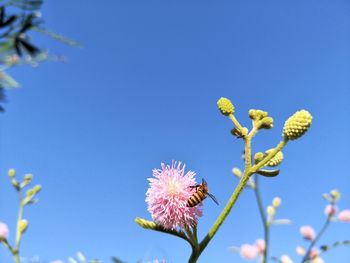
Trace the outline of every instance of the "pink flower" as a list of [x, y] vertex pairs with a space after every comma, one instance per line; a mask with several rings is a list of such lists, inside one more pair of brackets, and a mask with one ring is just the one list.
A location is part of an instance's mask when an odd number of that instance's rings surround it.
[[258, 250], [256, 246], [248, 244], [243, 244], [240, 248], [240, 256], [245, 259], [250, 260], [252, 260], [256, 258], [258, 254]]
[[312, 248], [309, 253], [309, 258], [312, 259], [317, 258], [319, 256], [320, 252], [318, 249], [314, 248]]
[[8, 226], [4, 223], [0, 222], [0, 241], [4, 239], [7, 239], [9, 235], [9, 231]]
[[338, 219], [343, 222], [350, 222], [350, 210], [345, 210], [341, 211], [338, 215]]
[[257, 249], [259, 254], [263, 254], [265, 252], [266, 246], [265, 240], [261, 239], [257, 239], [255, 245]]
[[335, 205], [329, 204], [325, 207], [324, 213], [328, 216], [332, 216], [335, 215], [337, 211], [337, 207]]
[[195, 178], [194, 180], [195, 173], [189, 170], [185, 175], [185, 165], [181, 166], [181, 162], [178, 163], [173, 161], [172, 166], [161, 163], [161, 169], [153, 169], [153, 176], [156, 178], [149, 178], [150, 186], [146, 193], [146, 201], [148, 205], [148, 210], [151, 214], [154, 221], [162, 226], [166, 229], [174, 229], [178, 227], [192, 226], [197, 224], [197, 217], [201, 216], [202, 213], [198, 205], [194, 207], [187, 207], [186, 205], [188, 200], [194, 192], [194, 189], [190, 187], [196, 185]]
[[313, 240], [315, 237], [315, 233], [314, 229], [310, 226], [306, 225], [307, 226], [302, 226], [300, 229], [300, 233], [303, 235], [304, 239], [309, 240]]

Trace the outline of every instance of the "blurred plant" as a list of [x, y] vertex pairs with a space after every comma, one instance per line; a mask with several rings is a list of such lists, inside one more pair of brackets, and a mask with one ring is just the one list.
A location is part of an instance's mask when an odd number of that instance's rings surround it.
[[[321, 256], [324, 253], [339, 246], [350, 245], [350, 240], [341, 241], [337, 241], [330, 245], [322, 245], [318, 247], [316, 246], [321, 237], [332, 222], [350, 222], [350, 216], [348, 219], [347, 215], [350, 214], [350, 210], [344, 210], [337, 215], [338, 209], [336, 205], [340, 198], [340, 194], [336, 189], [329, 192], [331, 193], [323, 194], [323, 198], [328, 201], [328, 203], [324, 210], [326, 217], [325, 223], [317, 234], [312, 226], [306, 225], [300, 227], [300, 232], [304, 240], [310, 243], [306, 248], [297, 245], [296, 252], [301, 258], [301, 263], [320, 263], [324, 262]], [[231, 246], [230, 250], [237, 253], [240, 253], [241, 257], [247, 260], [253, 260], [257, 259], [260, 262], [268, 262], [268, 252], [270, 248], [268, 244], [269, 238], [270, 225], [275, 224], [287, 224], [291, 222], [286, 219], [273, 219], [276, 213], [277, 208], [280, 206], [281, 202], [280, 198], [274, 198], [271, 205], [267, 207], [267, 215], [265, 214], [262, 203], [258, 182], [256, 181], [251, 184], [255, 192], [259, 210], [262, 220], [264, 228], [265, 239], [261, 241], [263, 249], [259, 249], [258, 242], [254, 245], [250, 245], [244, 244], [240, 247]], [[287, 255], [281, 255], [281, 257], [271, 256], [270, 259], [276, 262], [285, 263], [293, 263], [292, 259]], [[239, 169], [233, 168], [235, 175]]]
[[96, 259], [88, 260], [87, 260], [85, 256], [82, 252], [78, 252], [77, 251], [76, 258], [70, 257], [68, 258], [68, 262], [71, 263], [100, 263], [102, 262]]
[[[36, 66], [41, 62], [51, 60], [64, 60], [64, 57], [50, 55], [46, 50], [33, 43], [33, 42], [29, 34], [34, 31], [46, 35], [71, 46], [78, 46], [77, 42], [66, 38], [62, 35], [51, 32], [44, 28], [44, 21], [41, 17], [40, 9], [42, 8], [43, 0], [4, 0], [0, 2], [0, 103], [4, 103], [6, 101], [4, 89], [9, 88], [15, 88], [19, 87], [19, 83], [6, 72], [10, 68], [20, 65], [26, 65]], [[4, 107], [0, 105], [0, 111], [4, 111]]]
[[[268, 166], [273, 167], [279, 164], [283, 159], [283, 155], [281, 151], [289, 141], [297, 139], [304, 135], [311, 125], [312, 121], [312, 116], [308, 111], [304, 110], [298, 111], [289, 118], [285, 123], [282, 135], [282, 139], [276, 147], [268, 150], [264, 153], [260, 152], [254, 155], [254, 164], [252, 161], [251, 141], [258, 131], [265, 129], [271, 129], [273, 126], [273, 119], [265, 111], [253, 109], [249, 111], [249, 116], [252, 120], [252, 128], [250, 131], [241, 125], [234, 115], [235, 107], [229, 99], [225, 98], [220, 98], [217, 103], [221, 113], [233, 122], [234, 127], [231, 131], [233, 136], [244, 141], [244, 155], [245, 167], [243, 172], [240, 172], [240, 182], [233, 192], [230, 198], [215, 222], [204, 238], [199, 243], [197, 235], [197, 218], [201, 216], [201, 212], [197, 206], [191, 207], [188, 204], [188, 199], [196, 192], [200, 208], [203, 200], [208, 193], [205, 191], [198, 192], [198, 186], [195, 186], [194, 176], [193, 172], [184, 173], [184, 168], [173, 164], [171, 167], [162, 165], [162, 169], [153, 171], [154, 178], [149, 179], [150, 183], [150, 187], [147, 192], [146, 202], [148, 203], [148, 209], [151, 213], [154, 221], [138, 218], [135, 219], [136, 223], [146, 229], [158, 231], [177, 236], [185, 240], [191, 245], [192, 252], [188, 262], [196, 262], [201, 254], [207, 246], [227, 217], [243, 189], [247, 186], [254, 186], [257, 182], [254, 182], [252, 176], [255, 175], [255, 181], [256, 181], [258, 176], [274, 177], [279, 174], [279, 169], [264, 169]], [[273, 221], [274, 213], [276, 208], [272, 205], [268, 210], [269, 215], [264, 222], [266, 230]], [[248, 253], [259, 252], [247, 244], [244, 250]], [[274, 202], [276, 206], [278, 202], [277, 198]], [[265, 236], [266, 247], [268, 239]], [[266, 259], [267, 252], [263, 252], [265, 256]]]
[[27, 231], [28, 227], [28, 221], [23, 218], [24, 207], [35, 203], [39, 200], [35, 197], [41, 191], [41, 186], [37, 185], [27, 190], [24, 195], [22, 190], [31, 184], [33, 176], [30, 174], [25, 174], [22, 181], [18, 181], [16, 177], [16, 173], [14, 169], [10, 169], [8, 172], [8, 176], [10, 177], [12, 186], [16, 191], [18, 195], [19, 203], [16, 232], [14, 245], [10, 245], [8, 239], [9, 235], [9, 231], [7, 225], [3, 223], [0, 223], [0, 242], [9, 250], [13, 257], [15, 262], [18, 263], [20, 262], [20, 246], [23, 234]]

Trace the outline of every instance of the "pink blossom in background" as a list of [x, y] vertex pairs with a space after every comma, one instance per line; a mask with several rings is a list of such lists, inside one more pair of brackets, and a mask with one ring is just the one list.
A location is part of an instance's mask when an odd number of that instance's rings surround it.
[[318, 257], [320, 253], [320, 251], [318, 249], [314, 248], [312, 248], [309, 253], [309, 257], [310, 259], [314, 259]]
[[245, 259], [250, 260], [251, 260], [255, 259], [258, 255], [258, 250], [256, 246], [248, 244], [243, 244], [240, 248], [240, 256]]
[[194, 180], [195, 173], [191, 171], [185, 172], [185, 165], [181, 166], [181, 162], [178, 163], [173, 161], [172, 166], [161, 163], [161, 169], [153, 169], [153, 176], [156, 178], [148, 178], [150, 186], [146, 193], [146, 201], [148, 205], [148, 210], [151, 214], [154, 221], [166, 229], [174, 229], [178, 227], [192, 226], [197, 224], [197, 217], [201, 216], [202, 213], [198, 205], [194, 207], [186, 207], [187, 201], [193, 193], [194, 189], [190, 187], [196, 185], [195, 178]]
[[300, 229], [300, 232], [305, 239], [308, 240], [313, 240], [315, 237], [315, 232], [313, 228], [311, 226], [307, 225], [306, 226], [302, 226]]
[[261, 239], [257, 239], [255, 245], [257, 249], [259, 254], [263, 254], [265, 252], [266, 246], [265, 240]]
[[336, 214], [337, 210], [337, 207], [335, 205], [329, 204], [325, 207], [325, 209], [324, 213], [328, 216], [332, 216]]
[[343, 222], [350, 222], [350, 210], [345, 210], [341, 211], [338, 215], [338, 219]]
[[9, 235], [9, 231], [8, 226], [4, 223], [0, 222], [0, 240], [5, 239], [7, 239]]

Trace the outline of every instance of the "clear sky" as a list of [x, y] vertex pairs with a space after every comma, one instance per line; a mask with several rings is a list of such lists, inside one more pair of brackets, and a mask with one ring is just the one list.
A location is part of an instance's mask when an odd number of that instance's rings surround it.
[[[309, 132], [301, 139], [287, 145], [280, 175], [273, 179], [262, 179], [262, 190], [265, 206], [276, 196], [280, 196], [283, 203], [278, 216], [294, 220], [291, 226], [276, 226], [272, 228], [271, 254], [277, 256], [286, 253], [298, 262], [294, 247], [307, 244], [301, 239], [298, 229], [302, 224], [310, 224], [319, 229], [325, 219], [323, 212], [325, 203], [320, 194], [336, 188], [343, 192], [340, 208], [350, 208], [349, 148], [350, 80], [350, 4], [348, 0], [238, 1], [166, 1], [78, 1], [46, 1], [43, 12], [47, 27], [79, 41], [84, 48], [71, 48], [40, 36], [41, 43], [55, 53], [67, 55], [69, 63], [46, 63], [35, 69], [25, 67], [13, 69], [10, 73], [23, 84], [21, 89], [9, 91], [5, 114], [0, 114], [0, 221], [8, 222], [13, 235], [17, 209], [16, 196], [6, 175], [8, 168], [17, 168], [18, 174], [33, 173], [35, 182], [43, 185], [39, 203], [24, 212], [31, 225], [24, 237], [22, 255], [28, 257], [37, 255], [44, 260], [64, 259], [80, 250], [90, 258], [98, 258], [106, 262], [114, 255], [128, 262], [165, 258], [170, 262], [186, 262], [191, 248], [183, 241], [167, 235], [141, 229], [133, 222], [136, 216], [151, 219], [144, 200], [152, 169], [160, 167], [161, 162], [182, 161], [201, 178], [207, 179], [211, 191], [221, 203], [219, 207], [209, 200], [205, 201], [204, 214], [199, 223], [199, 234], [202, 238], [221, 210], [237, 183], [231, 172], [232, 167], [242, 167], [242, 143], [230, 135], [231, 123], [218, 112], [215, 101], [222, 96], [230, 98], [236, 106], [237, 118], [245, 125], [251, 125], [247, 113], [252, 107], [266, 110], [274, 117], [275, 129], [261, 132], [253, 142], [253, 151], [262, 151], [276, 145], [280, 139], [284, 121], [297, 110], [304, 108], [313, 114], [314, 122]], [[228, 219], [202, 255], [199, 262], [245, 262], [227, 250], [229, 246], [253, 242], [263, 234], [252, 190], [247, 190], [241, 196]], [[325, 243], [350, 239], [350, 224], [335, 223], [324, 236]], [[342, 247], [323, 256], [328, 263], [347, 263], [350, 259], [349, 248]], [[0, 247], [0, 263], [12, 262], [7, 252]]]

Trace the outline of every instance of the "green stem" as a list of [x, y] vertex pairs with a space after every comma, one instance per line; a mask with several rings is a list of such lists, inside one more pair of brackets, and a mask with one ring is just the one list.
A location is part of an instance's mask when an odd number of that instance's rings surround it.
[[22, 200], [21, 192], [19, 190], [18, 195], [20, 204], [19, 207], [17, 222], [16, 237], [15, 242], [15, 246], [12, 252], [13, 255], [16, 263], [20, 263], [19, 251], [21, 238], [22, 234], [20, 228], [20, 223], [22, 219], [23, 215], [24, 206]]
[[257, 174], [255, 177], [255, 186], [254, 191], [256, 199], [258, 206], [259, 212], [263, 226], [264, 232], [265, 248], [262, 262], [265, 263], [267, 262], [269, 245], [269, 225], [267, 221], [265, 212], [259, 188], [259, 177]]
[[301, 263], [308, 262], [310, 260], [309, 255], [311, 250], [315, 245], [317, 242], [321, 237], [329, 225], [331, 221], [331, 216], [330, 214], [327, 218], [327, 219], [320, 231], [317, 235], [315, 239], [311, 242], [305, 254], [305, 255], [302, 260]]

